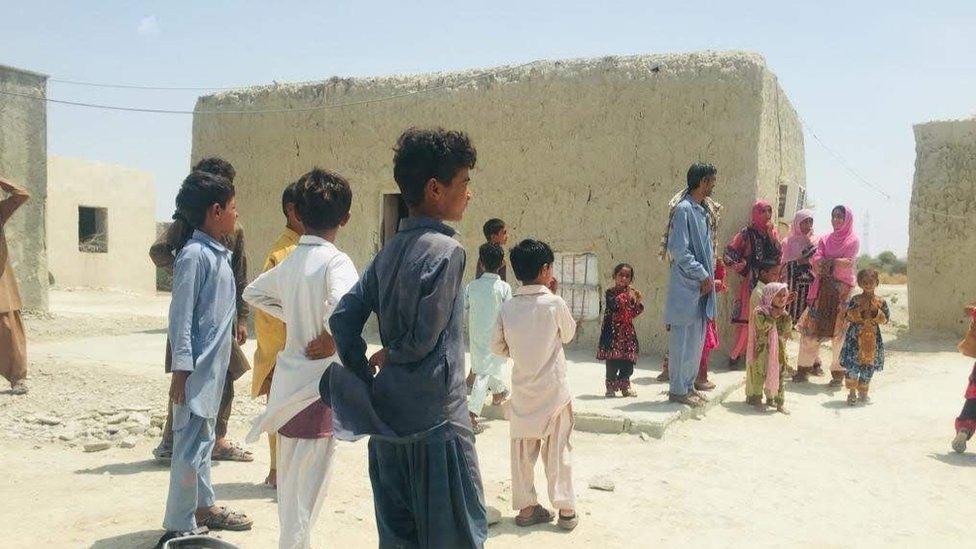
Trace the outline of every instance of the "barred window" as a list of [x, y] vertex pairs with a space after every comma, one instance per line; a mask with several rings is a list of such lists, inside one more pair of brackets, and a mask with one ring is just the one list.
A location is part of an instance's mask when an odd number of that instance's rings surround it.
[[596, 253], [556, 253], [553, 268], [553, 274], [559, 282], [559, 293], [566, 302], [576, 320], [594, 320], [599, 318], [600, 308], [599, 274]]
[[784, 184], [779, 184], [778, 205], [778, 218], [783, 218], [786, 214], [786, 205], [788, 189], [788, 185]]
[[797, 205], [797, 209], [798, 211], [806, 207], [806, 192], [804, 187], [800, 187], [798, 192]]

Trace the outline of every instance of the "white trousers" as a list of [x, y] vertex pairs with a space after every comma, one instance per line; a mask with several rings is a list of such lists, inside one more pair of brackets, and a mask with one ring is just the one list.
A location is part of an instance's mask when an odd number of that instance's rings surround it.
[[534, 468], [541, 452], [550, 501], [556, 509], [575, 509], [575, 493], [573, 488], [571, 450], [572, 446], [570, 440], [574, 422], [571, 405], [567, 405], [554, 417], [544, 438], [540, 439], [511, 439], [511, 458], [513, 509], [518, 510], [538, 504], [538, 498], [534, 484]]
[[277, 492], [279, 523], [279, 549], [310, 549], [311, 532], [326, 494], [337, 442], [331, 437], [312, 439], [298, 439], [278, 435], [277, 476]]
[[468, 407], [470, 412], [480, 416], [489, 392], [494, 395], [502, 393], [506, 391], [507, 387], [504, 381], [499, 376], [489, 375], [476, 374], [475, 380], [468, 401]]

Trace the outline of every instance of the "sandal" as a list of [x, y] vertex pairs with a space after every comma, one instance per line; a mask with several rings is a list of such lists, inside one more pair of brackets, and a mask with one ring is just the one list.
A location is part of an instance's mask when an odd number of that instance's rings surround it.
[[227, 461], [250, 462], [254, 460], [252, 452], [244, 449], [235, 443], [229, 443], [229, 446], [215, 447], [212, 453], [212, 461]]
[[697, 398], [691, 393], [683, 395], [676, 395], [672, 393], [668, 393], [668, 401], [687, 405], [693, 408], [697, 408], [703, 406], [703, 402]]
[[165, 446], [161, 444], [152, 450], [152, 454], [155, 460], [161, 462], [170, 462], [172, 458], [173, 451], [171, 446]]
[[502, 392], [492, 395], [492, 405], [498, 406], [502, 404], [509, 399], [510, 395], [509, 391], [507, 390]]
[[970, 435], [968, 431], [964, 430], [959, 430], [952, 441], [951, 445], [954, 452], [959, 453], [965, 452], [967, 446], [967, 442]]
[[13, 384], [12, 383], [9, 393], [12, 395], [24, 395], [28, 393], [28, 389], [27, 385], [23, 382], [18, 382]]
[[515, 518], [516, 524], [521, 527], [528, 527], [536, 524], [547, 523], [552, 521], [554, 517], [553, 513], [541, 506], [537, 504], [534, 508], [531, 515], [524, 517], [518, 514]]
[[570, 516], [565, 516], [560, 513], [558, 517], [557, 525], [560, 529], [568, 531], [575, 529], [579, 522], [578, 516], [575, 512]]
[[253, 524], [253, 519], [249, 518], [246, 514], [239, 512], [231, 511], [227, 508], [223, 506], [216, 506], [215, 511], [209, 514], [202, 520], [197, 521], [199, 525], [204, 526], [210, 529], [219, 530], [241, 531], [250, 530]]
[[846, 400], [848, 405], [851, 406], [855, 406], [857, 401], [857, 396], [855, 392], [854, 391], [850, 391], [848, 395]]

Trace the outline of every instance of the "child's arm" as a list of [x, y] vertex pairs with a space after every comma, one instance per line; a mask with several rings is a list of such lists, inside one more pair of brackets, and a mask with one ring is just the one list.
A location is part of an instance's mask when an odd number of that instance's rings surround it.
[[556, 320], [560, 338], [563, 344], [567, 344], [571, 342], [575, 336], [577, 327], [576, 322], [572, 315], [571, 311], [565, 301], [560, 297], [557, 311], [556, 312]]
[[490, 349], [493, 354], [506, 358], [510, 357], [510, 350], [504, 335], [504, 328], [501, 316], [499, 315], [494, 326], [490, 345]]
[[329, 322], [331, 317], [342, 297], [348, 293], [358, 280], [358, 275], [351, 259], [346, 254], [340, 254], [333, 259], [327, 270], [326, 282], [325, 303], [323, 308], [322, 331], [317, 337], [307, 344], [305, 351], [307, 357], [314, 360], [324, 359], [336, 353], [336, 346], [329, 327]]
[[193, 249], [181, 254], [175, 262], [174, 274], [169, 312], [169, 325], [168, 329], [172, 358], [172, 372], [192, 372], [195, 368], [194, 355], [192, 345], [192, 335], [194, 312], [198, 297], [206, 276], [206, 266], [199, 250]]
[[245, 251], [244, 231], [239, 225], [235, 229], [233, 236], [231, 263], [235, 281], [237, 316], [237, 338], [239, 344], [243, 344], [247, 336], [247, 318], [249, 313], [249, 309], [247, 303], [243, 298], [243, 292], [248, 283], [247, 280], [247, 259]]
[[459, 246], [442, 258], [432, 259], [433, 268], [422, 274], [418, 283], [422, 289], [420, 300], [417, 306], [416, 316], [418, 320], [406, 334], [398, 341], [388, 343], [388, 357], [390, 362], [403, 364], [419, 361], [432, 352], [451, 318], [455, 300], [460, 292], [465, 260], [465, 250]]
[[0, 190], [10, 195], [0, 202], [0, 226], [3, 226], [6, 222], [16, 210], [30, 199], [30, 195], [26, 189], [0, 176]]
[[846, 313], [846, 317], [847, 321], [856, 324], [860, 324], [864, 321], [862, 313], [858, 306], [856, 296], [849, 301], [848, 308]]
[[879, 325], [888, 323], [890, 316], [890, 312], [889, 307], [886, 300], [881, 300], [881, 306], [879, 311], [875, 319]]
[[370, 314], [376, 309], [377, 297], [376, 275], [371, 263], [356, 284], [340, 300], [328, 323], [342, 363], [359, 377], [368, 383], [372, 381], [372, 373], [369, 368], [366, 353], [367, 345], [362, 336], [362, 330]]
[[280, 320], [285, 320], [281, 299], [278, 281], [278, 268], [273, 268], [258, 276], [252, 283], [245, 287], [242, 293], [242, 299], [262, 311]]

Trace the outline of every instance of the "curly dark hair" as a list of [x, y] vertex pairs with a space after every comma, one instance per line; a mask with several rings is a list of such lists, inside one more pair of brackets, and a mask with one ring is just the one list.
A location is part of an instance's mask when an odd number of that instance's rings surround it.
[[486, 272], [496, 272], [502, 265], [504, 261], [504, 250], [499, 244], [489, 243], [484, 243], [479, 248], [479, 259]]
[[203, 227], [207, 212], [212, 205], [219, 204], [225, 208], [235, 193], [234, 185], [226, 178], [209, 172], [201, 171], [193, 171], [183, 182], [176, 198], [176, 212], [173, 216], [174, 219], [182, 219], [195, 228]]
[[510, 252], [510, 261], [516, 277], [521, 282], [526, 283], [537, 278], [545, 264], [553, 265], [555, 255], [549, 245], [541, 241], [530, 239], [525, 239], [518, 243]]
[[401, 133], [394, 149], [394, 178], [400, 188], [403, 199], [409, 205], [418, 205], [423, 202], [426, 183], [432, 178], [444, 184], [449, 184], [458, 172], [464, 168], [473, 168], [476, 162], [477, 152], [466, 133], [459, 131], [449, 131], [442, 128], [424, 129], [412, 127]]
[[236, 176], [236, 172], [231, 163], [219, 157], [207, 157], [202, 159], [193, 166], [192, 171], [201, 171], [221, 176], [233, 183]]
[[338, 173], [316, 167], [301, 177], [296, 183], [298, 196], [297, 207], [299, 215], [304, 226], [314, 230], [327, 230], [337, 227], [349, 212], [352, 200], [352, 192], [348, 181]]

